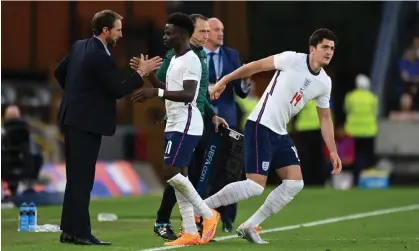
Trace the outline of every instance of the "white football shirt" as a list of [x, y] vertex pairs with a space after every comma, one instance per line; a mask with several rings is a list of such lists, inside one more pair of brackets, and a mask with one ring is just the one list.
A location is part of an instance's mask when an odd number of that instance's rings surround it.
[[166, 75], [166, 90], [171, 91], [179, 91], [184, 90], [183, 85], [183, 80], [193, 80], [197, 81], [197, 85], [193, 101], [189, 103], [172, 101], [165, 99], [165, 105], [167, 117], [165, 132], [173, 132], [175, 131], [190, 135], [202, 135], [203, 131], [203, 120], [199, 110], [196, 105], [196, 101], [199, 91], [200, 82], [202, 71], [201, 63], [197, 55], [191, 50], [179, 57], [173, 56], [170, 62]]
[[318, 107], [323, 108], [329, 108], [329, 104], [331, 91], [331, 79], [322, 68], [319, 73], [313, 73], [309, 67], [308, 55], [303, 53], [298, 53], [291, 51], [286, 51], [279, 54], [274, 55], [274, 61], [276, 72], [258, 103], [249, 116], [248, 119], [264, 125], [276, 133], [283, 135], [287, 134], [287, 125], [292, 117], [299, 113], [300, 111], [308, 101], [315, 99]]

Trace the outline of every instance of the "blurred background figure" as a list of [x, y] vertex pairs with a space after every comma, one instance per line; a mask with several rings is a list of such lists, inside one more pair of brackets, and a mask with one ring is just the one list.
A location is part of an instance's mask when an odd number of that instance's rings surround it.
[[375, 94], [370, 91], [370, 80], [365, 74], [358, 74], [355, 80], [356, 89], [346, 94], [344, 103], [344, 107], [346, 114], [345, 130], [350, 136], [354, 138], [355, 144], [355, 161], [354, 172], [355, 184], [357, 184], [359, 173], [366, 168], [371, 168], [375, 165], [374, 142], [377, 131], [377, 118], [378, 100]]
[[389, 116], [389, 119], [395, 121], [419, 121], [419, 111], [417, 111], [413, 110], [413, 99], [412, 94], [408, 93], [404, 93], [401, 97], [400, 99], [400, 103], [399, 108], [397, 111], [392, 111]]
[[418, 49], [414, 47], [410, 47], [405, 50], [403, 57], [399, 63], [399, 68], [401, 75], [401, 79], [403, 80], [403, 84], [402, 88], [404, 92], [407, 92], [415, 96], [418, 96], [419, 80], [419, 60], [417, 55]]
[[19, 108], [14, 105], [9, 105], [4, 111], [2, 131], [2, 164], [2, 181], [7, 182], [11, 197], [15, 196], [20, 183], [25, 188], [30, 188], [37, 179], [44, 160], [31, 136], [31, 129], [28, 123], [22, 117]]

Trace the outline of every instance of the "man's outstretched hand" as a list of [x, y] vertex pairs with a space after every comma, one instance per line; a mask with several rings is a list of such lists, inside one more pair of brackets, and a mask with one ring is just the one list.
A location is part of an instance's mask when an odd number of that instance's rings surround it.
[[148, 59], [148, 55], [144, 56], [142, 53], [140, 57], [134, 57], [130, 59], [130, 67], [135, 71], [142, 77], [146, 77], [151, 73], [159, 69], [159, 68], [162, 63], [162, 58], [161, 58], [157, 56], [150, 59]]

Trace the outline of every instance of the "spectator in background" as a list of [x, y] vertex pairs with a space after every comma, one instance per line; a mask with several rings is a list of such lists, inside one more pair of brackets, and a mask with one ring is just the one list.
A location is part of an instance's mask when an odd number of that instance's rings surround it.
[[404, 93], [401, 98], [400, 101], [400, 110], [398, 111], [392, 111], [390, 114], [389, 119], [395, 121], [418, 121], [419, 123], [419, 112], [415, 111], [412, 110], [413, 106], [413, 102], [412, 95], [408, 93]]
[[[18, 123], [22, 123], [28, 126], [28, 130], [30, 128], [29, 124], [27, 124], [26, 120], [22, 117], [21, 112], [18, 106], [14, 105], [10, 105], [5, 108], [5, 110], [3, 119], [4, 123], [4, 128], [7, 128], [9, 125]], [[42, 164], [39, 164], [43, 162], [43, 159], [36, 144], [33, 139], [32, 135], [31, 135], [29, 143], [30, 151], [31, 155], [35, 158], [35, 163], [39, 163], [35, 165], [36, 169], [36, 174], [37, 172], [38, 174]], [[37, 175], [32, 178], [36, 179]]]
[[355, 185], [357, 185], [360, 172], [375, 165], [374, 141], [377, 133], [377, 108], [378, 100], [375, 94], [370, 91], [370, 80], [366, 75], [360, 74], [356, 77], [356, 88], [345, 95], [344, 106], [346, 113], [345, 131], [355, 139], [355, 152], [354, 177]]
[[418, 95], [419, 75], [419, 61], [417, 57], [415, 48], [414, 47], [410, 47], [405, 50], [403, 57], [404, 58], [400, 60], [399, 65], [399, 69], [401, 78], [403, 82], [403, 87], [404, 91], [406, 91], [414, 95]]
[[5, 108], [3, 119], [2, 134], [2, 180], [8, 182], [12, 195], [15, 195], [20, 181], [24, 182], [24, 186], [30, 188], [37, 179], [41, 168], [43, 164], [43, 157], [36, 145], [30, 132], [30, 126], [22, 116], [19, 107], [15, 105], [10, 105]]

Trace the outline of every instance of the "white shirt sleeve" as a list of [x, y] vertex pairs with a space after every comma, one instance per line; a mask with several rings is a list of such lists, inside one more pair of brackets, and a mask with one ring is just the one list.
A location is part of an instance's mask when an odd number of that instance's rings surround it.
[[200, 81], [202, 72], [202, 67], [200, 61], [199, 63], [199, 59], [197, 60], [193, 58], [188, 58], [188, 60], [186, 60], [186, 62], [183, 74], [183, 80], [191, 80]]
[[329, 77], [329, 84], [327, 89], [324, 94], [323, 94], [316, 99], [316, 103], [317, 107], [322, 108], [329, 108], [330, 106], [331, 87], [331, 80]]
[[297, 56], [297, 53], [293, 51], [287, 51], [274, 55], [274, 61], [275, 69], [280, 70], [285, 70], [293, 64]]

